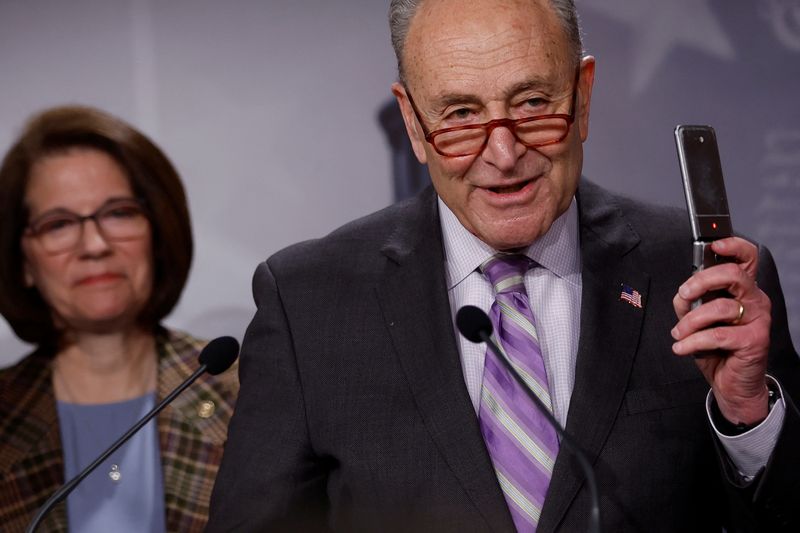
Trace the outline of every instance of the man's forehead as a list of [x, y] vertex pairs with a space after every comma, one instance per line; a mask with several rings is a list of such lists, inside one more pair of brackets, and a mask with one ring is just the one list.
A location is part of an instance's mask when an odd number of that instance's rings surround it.
[[462, 37], [466, 35], [483, 35], [486, 31], [499, 33], [517, 27], [527, 27], [532, 24], [540, 24], [555, 21], [557, 16], [548, 0], [427, 0], [421, 2], [409, 25], [409, 38], [416, 30], [423, 42], [438, 36]]
[[[482, 90], [487, 89], [486, 83], [505, 88], [520, 84], [548, 86], [561, 86], [571, 70], [569, 47], [565, 32], [552, 11], [536, 6], [534, 1], [518, 2], [503, 9], [488, 9], [468, 3], [461, 3], [462, 10], [442, 9], [449, 0], [432, 0], [437, 5], [417, 14], [410, 29], [405, 49], [405, 72], [413, 88], [433, 95], [456, 94], [462, 91], [471, 92], [469, 87], [480, 85]], [[490, 0], [480, 0], [484, 5]]]

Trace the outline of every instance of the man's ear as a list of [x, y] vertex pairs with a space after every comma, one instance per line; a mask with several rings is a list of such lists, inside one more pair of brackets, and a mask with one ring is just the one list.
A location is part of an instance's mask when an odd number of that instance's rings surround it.
[[392, 91], [396, 98], [403, 118], [408, 136], [415, 154], [421, 164], [427, 164], [427, 155], [424, 148], [424, 137], [408, 98], [405, 87], [399, 81], [392, 84]]
[[592, 92], [595, 70], [595, 57], [586, 55], [581, 59], [578, 86], [579, 95], [577, 115], [575, 118], [580, 133], [581, 141], [585, 141], [588, 137], [591, 96]]

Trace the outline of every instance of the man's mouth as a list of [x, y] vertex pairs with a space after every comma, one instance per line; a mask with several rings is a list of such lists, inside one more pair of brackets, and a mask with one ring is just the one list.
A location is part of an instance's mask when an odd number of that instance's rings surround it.
[[513, 193], [517, 192], [521, 190], [530, 183], [530, 180], [526, 181], [520, 182], [513, 185], [498, 187], [490, 187], [489, 190], [494, 193], [499, 194], [506, 194]]

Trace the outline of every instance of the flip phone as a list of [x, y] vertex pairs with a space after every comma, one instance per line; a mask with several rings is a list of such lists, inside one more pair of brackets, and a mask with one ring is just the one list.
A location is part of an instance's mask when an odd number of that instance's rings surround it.
[[[711, 126], [687, 125], [678, 125], [674, 132], [685, 195], [693, 237], [693, 271], [702, 270], [721, 263], [730, 262], [731, 259], [716, 255], [711, 248], [711, 243], [715, 240], [733, 235], [731, 220], [715, 132]], [[693, 307], [720, 296], [727, 296], [726, 291], [714, 291], [706, 294], [700, 301], [694, 302]]]

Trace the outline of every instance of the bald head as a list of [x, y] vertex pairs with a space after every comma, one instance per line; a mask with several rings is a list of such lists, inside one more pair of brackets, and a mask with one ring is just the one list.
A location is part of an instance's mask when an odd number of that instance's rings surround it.
[[[400, 81], [406, 83], [407, 74], [404, 55], [406, 46], [406, 40], [413, 20], [424, 3], [428, 7], [435, 2], [447, 2], [447, 0], [391, 0], [389, 12], [389, 19], [392, 43], [396, 56]], [[541, 4], [554, 12], [565, 31], [570, 48], [569, 54], [574, 58], [576, 65], [583, 52], [581, 33], [577, 14], [573, 0], [521, 0]], [[480, 2], [495, 3], [499, 6], [508, 3], [503, 0], [472, 0], [472, 2]]]

